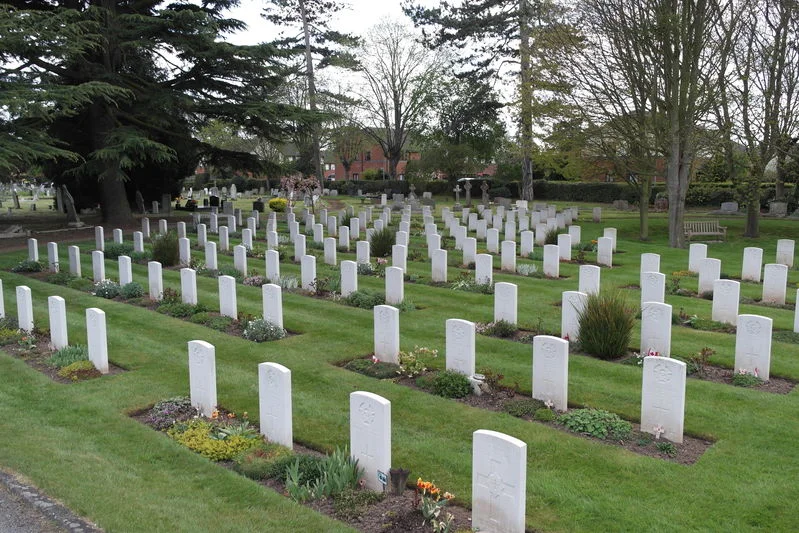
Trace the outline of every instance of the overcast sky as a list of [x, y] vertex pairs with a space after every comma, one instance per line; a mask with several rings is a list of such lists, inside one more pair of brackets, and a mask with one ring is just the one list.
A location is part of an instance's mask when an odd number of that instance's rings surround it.
[[[390, 18], [398, 20], [407, 20], [410, 25], [410, 20], [405, 18], [401, 8], [400, 0], [350, 0], [346, 2], [350, 7], [334, 14], [332, 28], [341, 32], [363, 35], [367, 29], [384, 18]], [[242, 0], [241, 5], [230, 12], [232, 17], [243, 21], [249, 26], [247, 30], [231, 36], [228, 40], [236, 44], [255, 44], [273, 39], [277, 36], [276, 28], [260, 16], [265, 2], [253, 0]]]

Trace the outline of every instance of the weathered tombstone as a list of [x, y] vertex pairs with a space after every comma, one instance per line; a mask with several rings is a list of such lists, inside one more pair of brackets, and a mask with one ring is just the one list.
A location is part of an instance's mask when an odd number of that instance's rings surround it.
[[392, 266], [402, 269], [403, 273], [407, 270], [407, 247], [400, 244], [396, 244], [392, 246]]
[[148, 264], [148, 274], [149, 296], [153, 300], [160, 301], [163, 297], [163, 290], [162, 267], [161, 262], [151, 261]]
[[[462, 265], [467, 266], [475, 265], [474, 264], [476, 260], [477, 250], [477, 239], [472, 237], [468, 237], [464, 239], [463, 246], [463, 258]], [[439, 243], [440, 245], [440, 239], [438, 239]]]
[[613, 240], [607, 237], [601, 237], [598, 239], [597, 250], [597, 264], [609, 267], [612, 267], [613, 257]]
[[183, 268], [180, 270], [181, 286], [181, 297], [184, 304], [197, 305], [198, 301], [196, 278], [196, 271], [190, 268]]
[[479, 285], [489, 285], [493, 283], [493, 257], [489, 254], [477, 254], [475, 265], [475, 283]]
[[207, 342], [199, 340], [188, 341], [190, 391], [191, 405], [197, 409], [206, 417], [211, 417], [217, 405], [215, 351], [215, 347]]
[[643, 253], [640, 257], [640, 273], [649, 272], [660, 272], [660, 255], [655, 253]]
[[705, 258], [699, 263], [698, 294], [701, 295], [713, 292], [713, 283], [718, 279], [720, 279], [721, 267], [721, 262], [719, 259], [711, 258]]
[[432, 252], [431, 271], [431, 280], [435, 283], [447, 283], [447, 251], [443, 249], [437, 249]]
[[95, 308], [89, 308], [85, 311], [87, 330], [87, 339], [88, 357], [97, 370], [103, 374], [107, 374], [109, 369], [106, 324], [106, 315], [101, 309]]
[[208, 241], [205, 246], [205, 264], [207, 269], [211, 271], [215, 271], [218, 269], [217, 258], [217, 246], [216, 242], [212, 241]]
[[559, 251], [559, 260], [564, 261], [571, 261], [571, 236], [568, 234], [559, 234], [557, 238], [557, 244]]
[[149, 239], [150, 237], [150, 222], [149, 218], [144, 217], [146, 218], [142, 218], [142, 228], [141, 232], [142, 232], [144, 238]]
[[366, 264], [370, 263], [370, 243], [367, 241], [357, 241], [356, 246], [356, 262], [359, 264]]
[[581, 227], [573, 225], [568, 227], [568, 234], [571, 239], [571, 246], [576, 247], [580, 245], [581, 239]]
[[734, 214], [738, 212], [739, 207], [737, 202], [722, 202], [720, 209], [723, 214]]
[[218, 277], [218, 287], [220, 307], [220, 314], [231, 318], [235, 320], [238, 318], [236, 285], [236, 279], [231, 276], [224, 275]]
[[473, 376], [475, 371], [475, 323], [460, 319], [448, 319], [446, 322], [446, 369], [461, 373], [469, 377]]
[[548, 226], [544, 223], [539, 223], [535, 225], [535, 244], [542, 246], [546, 244], [546, 238], [548, 231]]
[[527, 453], [527, 445], [523, 441], [498, 432], [487, 430], [478, 430], [473, 433], [472, 475], [472, 519], [471, 526], [474, 530], [501, 533], [525, 533]]
[[693, 243], [689, 247], [689, 258], [688, 271], [699, 274], [701, 262], [707, 258], [707, 244]]
[[38, 262], [39, 258], [38, 241], [34, 238], [29, 238], [27, 242], [28, 250], [28, 260], [31, 261]]
[[612, 250], [614, 253], [617, 249], [617, 228], [604, 228], [603, 233], [603, 237], [611, 238], [612, 242]]
[[533, 252], [534, 248], [534, 232], [527, 230], [521, 232], [520, 237], [520, 257], [527, 257]]
[[293, 449], [292, 392], [290, 370], [282, 365], [272, 362], [266, 362], [258, 364], [259, 388], [259, 406], [260, 430], [266, 440]]
[[367, 489], [384, 492], [391, 466], [391, 403], [383, 397], [369, 392], [358, 391], [350, 394], [350, 448], [352, 457], [358, 461], [359, 467], [363, 468], [365, 485]]
[[683, 443], [686, 375], [686, 363], [673, 358], [644, 356], [643, 365], [641, 415], [641, 431], [654, 435], [658, 438], [663, 437], [675, 443]]
[[515, 241], [503, 241], [501, 244], [501, 270], [508, 272], [516, 272], [516, 245]]
[[788, 277], [788, 267], [783, 264], [766, 264], [763, 273], [763, 279], [762, 302], [784, 305], [786, 297], [786, 288]]
[[338, 230], [338, 247], [346, 251], [350, 251], [350, 228], [347, 226], [341, 226]]
[[253, 250], [253, 235], [252, 231], [248, 228], [243, 228], [241, 234], [242, 246], [247, 250]]
[[68, 347], [68, 333], [66, 317], [65, 300], [59, 296], [49, 296], [48, 300], [49, 318], [51, 343], [56, 351]]
[[559, 277], [559, 245], [544, 245], [543, 272], [546, 277], [555, 278]]
[[132, 272], [132, 262], [130, 256], [120, 255], [118, 258], [118, 262], [119, 282], [120, 286], [125, 286], [133, 281]]
[[78, 216], [73, 197], [69, 192], [66, 185], [62, 185], [63, 197], [64, 205], [66, 209], [67, 215], [68, 224], [73, 225], [82, 225]]
[[159, 219], [158, 223], [159, 227], [159, 233], [160, 235], [164, 235], [169, 232], [168, 231], [168, 221], [165, 219]]
[[303, 290], [310, 291], [314, 290], [316, 281], [316, 257], [311, 255], [304, 255], [301, 259], [301, 287]]
[[340, 276], [340, 293], [342, 298], [345, 298], [354, 292], [358, 290], [357, 263], [353, 261], [342, 261], [340, 267], [341, 272]]
[[209, 214], [209, 229], [212, 233], [219, 234], [219, 218], [217, 214], [213, 212]]
[[143, 233], [139, 231], [135, 231], [137, 232], [133, 232], [133, 251], [136, 253], [144, 253], [144, 246]]
[[497, 229], [492, 228], [487, 230], [486, 234], [487, 244], [487, 249], [489, 253], [499, 253], [499, 233]]
[[790, 268], [793, 266], [794, 258], [795, 241], [790, 239], [778, 239], [777, 244], [776, 263], [785, 265]]
[[265, 278], [271, 283], [279, 283], [280, 279], [280, 273], [279, 252], [276, 250], [267, 250], [265, 257]]
[[96, 250], [91, 253], [92, 258], [93, 276], [93, 281], [97, 283], [105, 279], [105, 275], [104, 252]]
[[546, 335], [536, 335], [533, 341], [532, 398], [551, 403], [554, 410], [563, 411], [567, 410], [568, 370], [568, 358], [569, 342], [563, 339]]
[[499, 282], [494, 285], [494, 322], [502, 320], [512, 324], [517, 324], [517, 305], [518, 289], [516, 284], [504, 282]]
[[754, 247], [745, 247], [743, 254], [743, 261], [741, 279], [744, 281], [751, 281], [759, 283], [761, 279], [761, 275], [763, 252], [762, 248]]
[[79, 247], [73, 245], [68, 247], [69, 265], [69, 270], [71, 274], [77, 277], [81, 277], [81, 259]]
[[394, 266], [385, 269], [385, 281], [386, 303], [390, 305], [400, 305], [404, 299], [404, 272], [401, 268]]
[[48, 268], [50, 272], [59, 272], [60, 264], [59, 266], [59, 261], [58, 246], [56, 242], [49, 242], [47, 246], [48, 256]]
[[373, 308], [374, 326], [374, 354], [377, 359], [383, 362], [398, 364], [399, 360], [400, 343], [399, 328], [399, 317], [400, 313], [398, 309], [390, 305], [378, 305]]
[[592, 265], [581, 265], [579, 269], [578, 291], [587, 294], [594, 294], [599, 293], [600, 287], [600, 280], [601, 270], [599, 267]]
[[672, 306], [668, 304], [656, 302], [646, 302], [642, 304], [641, 319], [640, 354], [652, 354], [656, 352], [660, 357], [670, 357], [672, 316]]
[[736, 325], [739, 307], [740, 291], [740, 283], [733, 280], [725, 280], [719, 279], [714, 282], [712, 309], [712, 321], [721, 322]]
[[104, 228], [101, 226], [95, 226], [95, 250], [104, 251]]
[[665, 275], [655, 271], [645, 271], [640, 274], [641, 305], [645, 302], [652, 302], [665, 303]]
[[602, 211], [601, 207], [594, 207], [592, 210], [592, 219], [594, 223], [600, 223], [601, 221], [601, 215]]
[[301, 262], [302, 257], [306, 255], [306, 239], [305, 235], [299, 234], [295, 237], [294, 246], [294, 262]]
[[283, 328], [282, 288], [278, 285], [274, 284], [264, 284], [262, 287], [262, 315], [264, 320]]
[[579, 316], [584, 310], [587, 300], [587, 294], [577, 291], [565, 291], [562, 293], [561, 310], [561, 338], [571, 342], [578, 340], [579, 332]]
[[179, 258], [180, 264], [183, 266], [188, 266], [191, 262], [191, 244], [189, 238], [178, 238]]
[[34, 326], [32, 303], [32, 296], [30, 288], [26, 286], [16, 286], [16, 293], [17, 315], [19, 329], [27, 333], [33, 332]]
[[509, 221], [505, 223], [504, 241], [515, 241], [516, 231], [516, 223], [512, 221]]

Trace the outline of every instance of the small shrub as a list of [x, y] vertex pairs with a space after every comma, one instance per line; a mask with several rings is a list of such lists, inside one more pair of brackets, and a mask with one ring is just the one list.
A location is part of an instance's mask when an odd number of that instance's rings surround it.
[[151, 252], [152, 260], [160, 263], [165, 267], [177, 265], [179, 262], [179, 250], [177, 233], [173, 232], [168, 232], [162, 235], [157, 235], [152, 239], [151, 248]]
[[625, 354], [630, 343], [631, 335], [635, 322], [635, 313], [628, 305], [623, 295], [618, 291], [612, 291], [589, 294], [584, 309], [579, 315], [579, 343], [583, 351], [602, 359], [611, 359], [619, 357]]
[[88, 360], [80, 360], [63, 367], [58, 370], [58, 376], [75, 381], [97, 377], [101, 376], [101, 373], [97, 370], [92, 362]]
[[212, 329], [219, 331], [226, 331], [234, 321], [232, 318], [225, 316], [211, 316], [205, 323], [206, 326]]
[[145, 264], [151, 260], [151, 254], [145, 251], [146, 252], [134, 252], [130, 254], [131, 259], [132, 263], [141, 264]]
[[425, 347], [421, 347], [415, 346], [413, 350], [409, 352], [399, 351], [399, 368], [396, 373], [409, 378], [414, 378], [427, 370], [423, 357], [435, 358], [438, 354], [438, 350]]
[[158, 430], [166, 430], [177, 422], [188, 420], [197, 414], [197, 410], [191, 405], [190, 397], [173, 397], [159, 402], [150, 410], [145, 423]]
[[241, 272], [232, 266], [223, 266], [218, 269], [217, 274], [219, 276], [229, 276], [234, 277], [237, 283], [242, 283], [245, 277]]
[[88, 360], [88, 350], [86, 346], [78, 345], [71, 345], [56, 351], [49, 359], [47, 363], [58, 368], [63, 368], [76, 362], [84, 360]]
[[524, 276], [536, 276], [538, 273], [538, 269], [536, 265], [531, 263], [522, 263], [517, 265], [517, 273]]
[[248, 322], [242, 334], [244, 338], [256, 342], [262, 342], [281, 339], [285, 337], [286, 333], [285, 329], [273, 323], [262, 318], [259, 318]]
[[378, 361], [375, 359], [356, 359], [348, 362], [345, 366], [346, 369], [379, 379], [387, 379], [396, 377], [399, 372], [400, 367], [396, 364]]
[[371, 263], [357, 263], [357, 271], [358, 275], [362, 275], [367, 276], [376, 274], [376, 267]]
[[556, 226], [556, 228], [552, 228], [547, 231], [545, 237], [545, 244], [557, 244], [558, 238], [559, 230]]
[[364, 514], [368, 510], [368, 506], [383, 500], [385, 496], [383, 493], [370, 490], [362, 490], [346, 489], [335, 496], [333, 501], [334, 511], [337, 517], [347, 520], [351, 520], [356, 519]]
[[370, 253], [375, 257], [383, 258], [391, 255], [393, 245], [396, 244], [396, 236], [394, 231], [387, 227], [379, 231], [375, 231], [372, 235], [370, 243]]
[[428, 391], [432, 391], [434, 382], [436, 378], [441, 372], [436, 371], [417, 377], [415, 381], [416, 386], [424, 390]]
[[732, 380], [732, 384], [736, 386], [743, 387], [752, 387], [757, 386], [763, 383], [763, 380], [756, 374], [750, 373], [743, 369], [742, 369], [737, 372], [733, 374]]
[[533, 417], [537, 411], [545, 408], [543, 401], [531, 398], [525, 398], [522, 399], [507, 400], [502, 406], [503, 411], [513, 416], [520, 417]]
[[44, 270], [43, 264], [37, 261], [24, 260], [12, 267], [11, 271], [16, 273], [29, 272], [40, 272]]
[[287, 199], [283, 198], [273, 198], [269, 200], [268, 205], [271, 210], [275, 212], [285, 212], [287, 208], [288, 203]]
[[433, 390], [434, 394], [448, 398], [462, 398], [470, 394], [472, 390], [472, 386], [468, 378], [461, 373], [447, 370], [438, 374], [433, 381]]
[[181, 303], [182, 301], [181, 294], [178, 290], [168, 287], [163, 289], [161, 303]]
[[661, 441], [656, 443], [656, 447], [659, 452], [669, 457], [676, 457], [677, 453], [676, 447], [673, 443], [665, 441]]
[[4, 327], [0, 329], [0, 346], [16, 343], [21, 339], [22, 335], [21, 331], [17, 327], [11, 328]]
[[122, 298], [126, 299], [139, 298], [143, 297], [145, 293], [144, 289], [141, 284], [135, 282], [131, 282], [120, 287], [119, 293]]
[[259, 437], [249, 437], [242, 435], [225, 436], [220, 434], [212, 423], [202, 419], [193, 419], [185, 423], [177, 423], [166, 432], [170, 437], [188, 448], [213, 461], [221, 461], [231, 459], [243, 451], [256, 446], [259, 442]]
[[385, 294], [381, 292], [368, 289], [359, 289], [361, 290], [354, 291], [343, 300], [348, 305], [364, 309], [371, 309], [375, 306], [385, 304]]
[[106, 279], [99, 282], [94, 285], [93, 295], [107, 299], [112, 299], [120, 294], [120, 288], [119, 284], [111, 280]]
[[70, 282], [77, 278], [69, 272], [65, 271], [61, 271], [59, 272], [50, 274], [46, 279], [47, 282], [57, 285], [64, 286], [68, 286]]
[[122, 255], [129, 256], [133, 253], [133, 248], [132, 244], [126, 243], [107, 243], [104, 248], [104, 259], [118, 259], [118, 257]]
[[697, 353], [690, 357], [687, 362], [688, 364], [689, 374], [695, 374], [700, 377], [705, 377], [709, 363], [709, 359], [716, 351], [708, 347], [704, 347]]
[[[294, 456], [293, 451], [283, 446], [269, 442], [263, 442], [256, 447], [248, 450], [238, 455], [234, 460], [234, 469], [249, 478], [259, 481], [276, 477], [273, 471], [275, 463], [282, 458]], [[283, 475], [282, 471], [279, 475]]]
[[67, 287], [72, 289], [86, 292], [90, 291], [94, 288], [94, 284], [91, 280], [83, 278], [76, 278], [67, 282]]
[[498, 321], [489, 323], [485, 325], [479, 333], [490, 336], [502, 338], [510, 338], [518, 331], [518, 327], [516, 325], [504, 320], [500, 320]]
[[206, 324], [212, 316], [207, 312], [200, 312], [192, 315], [189, 319], [190, 322], [197, 324]]
[[534, 414], [534, 419], [539, 421], [546, 422], [550, 422], [555, 420], [555, 415], [554, 411], [548, 408], [542, 408], [536, 410]]
[[334, 453], [324, 458], [319, 464], [319, 476], [314, 480], [303, 481], [298, 463], [293, 464], [287, 469], [286, 490], [295, 501], [303, 502], [309, 500], [332, 497], [341, 493], [346, 490], [356, 488], [364, 470], [358, 466], [357, 460], [353, 460], [345, 450], [337, 449]]
[[265, 277], [258, 275], [250, 276], [243, 279], [242, 283], [246, 286], [260, 287], [268, 282]]
[[623, 420], [615, 414], [599, 409], [577, 409], [566, 413], [558, 417], [558, 422], [562, 423], [566, 428], [573, 432], [589, 435], [599, 439], [623, 440], [629, 437], [632, 431], [632, 425], [628, 422]]
[[284, 290], [293, 290], [299, 288], [299, 279], [294, 276], [281, 276], [276, 284], [280, 286]]
[[156, 311], [169, 316], [180, 318], [188, 318], [198, 313], [207, 311], [207, 307], [202, 304], [195, 305], [181, 302], [171, 302], [169, 303], [163, 303], [157, 307]]

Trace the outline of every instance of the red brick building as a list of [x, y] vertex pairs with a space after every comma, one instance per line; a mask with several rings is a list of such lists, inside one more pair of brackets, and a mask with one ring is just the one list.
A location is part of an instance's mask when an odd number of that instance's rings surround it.
[[[370, 169], [381, 170], [387, 175], [389, 174], [389, 162], [379, 144], [375, 143], [361, 151], [352, 163], [350, 168], [349, 177], [352, 180], [361, 180], [363, 172]], [[397, 165], [397, 173], [398, 177], [404, 175], [405, 169], [409, 160], [420, 160], [420, 153], [415, 151], [405, 151], [402, 158]], [[335, 172], [329, 171], [325, 172], [326, 177], [330, 177], [334, 175], [337, 181], [344, 180], [345, 176], [344, 167], [338, 159], [335, 163]]]

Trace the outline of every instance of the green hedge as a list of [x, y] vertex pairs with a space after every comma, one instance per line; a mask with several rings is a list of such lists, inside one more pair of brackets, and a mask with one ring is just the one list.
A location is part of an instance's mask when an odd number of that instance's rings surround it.
[[[390, 190], [390, 193], [405, 194], [409, 193], [410, 182], [406, 181], [388, 180], [365, 181], [363, 180], [342, 180], [344, 181], [326, 182], [325, 187], [330, 189], [339, 191], [339, 194], [355, 195], [359, 189], [365, 194], [379, 194]], [[444, 195], [449, 194], [453, 196], [452, 187], [447, 180], [438, 180], [440, 181], [418, 182], [414, 182], [415, 188], [415, 194], [419, 196], [424, 192], [430, 192], [434, 195]]]

